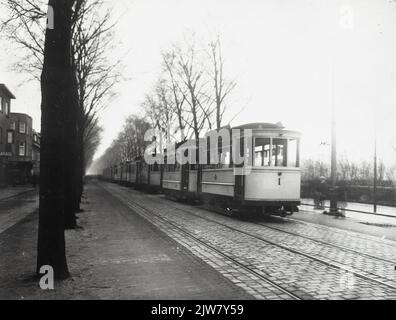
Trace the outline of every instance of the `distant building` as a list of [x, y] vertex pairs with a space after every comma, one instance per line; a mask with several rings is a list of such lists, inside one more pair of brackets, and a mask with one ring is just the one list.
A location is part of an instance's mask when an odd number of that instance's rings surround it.
[[20, 113], [11, 113], [11, 100], [16, 98], [7, 88], [4, 84], [0, 84], [0, 95], [2, 99], [2, 111], [0, 114], [0, 175], [0, 186], [9, 185], [24, 184], [29, 182], [32, 174], [39, 175], [40, 147], [40, 135], [32, 129], [33, 121], [29, 115]]
[[11, 157], [8, 158], [7, 174], [8, 184], [24, 184], [28, 182], [33, 168], [32, 155], [33, 141], [32, 122], [32, 118], [26, 114], [14, 113], [10, 113], [9, 118], [10, 128], [9, 126], [7, 141], [8, 150], [11, 151]]
[[6, 185], [7, 176], [6, 172], [7, 160], [10, 156], [12, 156], [11, 152], [8, 147], [7, 141], [9, 136], [9, 116], [11, 109], [11, 100], [16, 98], [12, 93], [4, 84], [0, 84], [0, 187]]
[[32, 153], [33, 173], [34, 175], [39, 176], [40, 174], [40, 149], [41, 135], [35, 131], [33, 131], [33, 138]]

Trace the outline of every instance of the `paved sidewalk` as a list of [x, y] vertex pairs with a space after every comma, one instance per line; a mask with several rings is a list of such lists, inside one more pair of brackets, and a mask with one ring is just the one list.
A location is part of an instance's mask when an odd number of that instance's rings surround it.
[[37, 213], [29, 216], [0, 235], [0, 299], [252, 299], [252, 297], [233, 284], [219, 273], [132, 211], [118, 200], [100, 187], [90, 184], [87, 188], [87, 200], [83, 207], [86, 211], [80, 215], [79, 223], [84, 229], [66, 232], [66, 236], [69, 267], [73, 277], [61, 283], [57, 283], [54, 291], [43, 291], [39, 289], [37, 281], [31, 280], [35, 268], [37, 233]]
[[[374, 208], [372, 204], [368, 204], [352, 202], [346, 202], [346, 207], [345, 207], [347, 215], [355, 217], [361, 217], [365, 219], [373, 219], [381, 221], [381, 220], [388, 221], [396, 221], [396, 207], [387, 206], [379, 205], [377, 207], [377, 215], [371, 214], [369, 213], [374, 213]], [[310, 206], [305, 206], [313, 210], [314, 200], [312, 199], [302, 199], [302, 204], [307, 204]], [[325, 207], [328, 209], [330, 206], [330, 202], [328, 199], [325, 203]], [[351, 209], [353, 211], [347, 211]], [[385, 215], [387, 216], [380, 216]]]
[[[300, 208], [300, 212], [293, 215], [290, 219], [298, 220], [331, 227], [352, 231], [376, 237], [396, 241], [396, 218], [392, 218], [377, 216], [346, 211], [345, 218], [339, 218], [323, 214], [323, 210], [316, 210], [311, 206], [302, 205]], [[306, 200], [303, 200], [302, 203], [310, 203]], [[349, 207], [353, 207], [353, 202]], [[389, 210], [394, 208], [388, 207]]]

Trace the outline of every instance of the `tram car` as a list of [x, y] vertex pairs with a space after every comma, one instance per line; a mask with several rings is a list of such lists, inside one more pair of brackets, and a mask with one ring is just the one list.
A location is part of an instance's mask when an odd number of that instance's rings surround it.
[[[285, 217], [299, 211], [300, 199], [301, 180], [300, 157], [300, 146], [301, 136], [299, 132], [286, 130], [282, 124], [255, 123], [227, 129], [231, 132], [235, 129], [243, 133], [248, 130], [252, 133], [252, 137], [240, 137], [241, 149], [248, 153], [251, 158], [248, 173], [241, 173], [241, 165], [236, 165], [232, 158], [232, 147], [224, 149], [220, 138], [219, 148], [210, 149], [212, 136], [205, 137], [208, 148], [206, 156], [209, 161], [217, 152], [218, 163], [208, 162], [210, 164], [179, 164], [175, 161], [169, 161], [170, 157], [175, 157], [178, 149], [173, 153], [166, 154], [164, 164], [147, 165], [143, 159], [136, 159], [134, 162], [107, 169], [103, 173], [105, 179], [147, 190], [162, 191], [166, 196], [181, 200], [189, 200], [202, 202], [210, 209], [230, 215], [252, 212]], [[242, 145], [248, 142], [253, 144], [244, 149]]]

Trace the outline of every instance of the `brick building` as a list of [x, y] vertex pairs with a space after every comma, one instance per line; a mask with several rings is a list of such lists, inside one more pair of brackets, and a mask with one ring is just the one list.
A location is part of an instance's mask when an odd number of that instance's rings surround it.
[[29, 183], [32, 172], [36, 172], [39, 165], [40, 135], [34, 131], [32, 127], [33, 121], [29, 115], [20, 113], [11, 113], [11, 100], [16, 98], [4, 84], [0, 84], [1, 109], [0, 116], [0, 186]]
[[6, 172], [7, 162], [8, 158], [11, 156], [11, 152], [8, 148], [7, 140], [8, 136], [9, 124], [9, 116], [11, 109], [11, 100], [16, 98], [12, 93], [4, 84], [0, 84], [0, 187], [6, 185], [7, 176]]
[[32, 153], [33, 173], [34, 175], [39, 176], [40, 172], [40, 145], [41, 137], [40, 133], [37, 132], [33, 130], [33, 138]]
[[7, 140], [8, 150], [12, 153], [8, 160], [7, 172], [8, 184], [24, 184], [29, 182], [30, 174], [33, 167], [32, 157], [33, 139], [32, 118], [26, 114], [16, 113], [9, 113], [9, 120], [10, 126], [8, 132]]

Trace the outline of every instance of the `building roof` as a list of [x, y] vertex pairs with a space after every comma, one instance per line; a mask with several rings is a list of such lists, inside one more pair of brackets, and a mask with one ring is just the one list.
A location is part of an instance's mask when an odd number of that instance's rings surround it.
[[11, 91], [7, 88], [5, 84], [0, 83], [0, 91], [2, 91], [11, 99], [16, 99], [16, 98]]
[[24, 113], [18, 113], [12, 112], [8, 115], [10, 115], [10, 117], [23, 117], [32, 119], [33, 118], [29, 115]]

